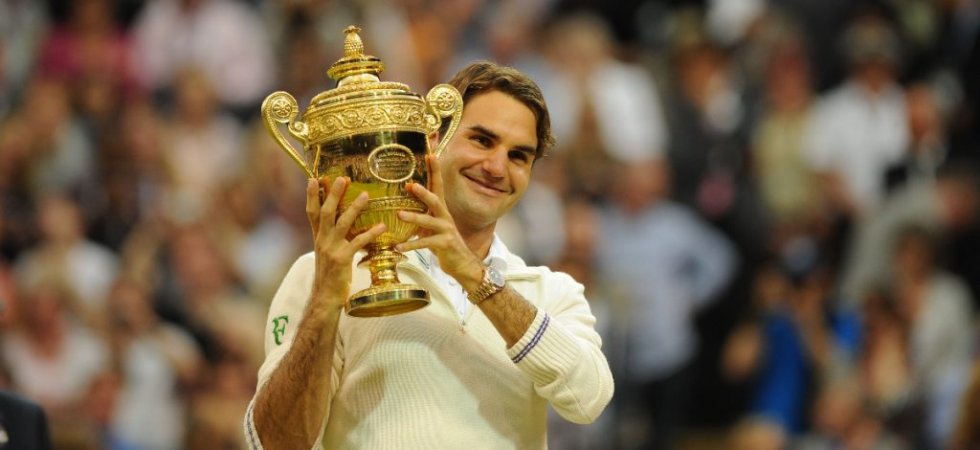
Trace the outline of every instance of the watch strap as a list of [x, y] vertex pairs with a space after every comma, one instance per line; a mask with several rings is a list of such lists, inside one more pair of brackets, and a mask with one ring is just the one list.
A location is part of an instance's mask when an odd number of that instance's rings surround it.
[[492, 271], [496, 270], [488, 266], [485, 266], [483, 274], [483, 278], [480, 285], [472, 292], [467, 292], [467, 298], [473, 305], [478, 305], [491, 296], [502, 290], [504, 286], [503, 283], [499, 285], [493, 282]]

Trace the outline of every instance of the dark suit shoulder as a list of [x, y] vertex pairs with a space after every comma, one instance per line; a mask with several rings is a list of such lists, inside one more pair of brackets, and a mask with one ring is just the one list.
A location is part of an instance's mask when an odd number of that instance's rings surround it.
[[49, 450], [51, 445], [46, 416], [43, 410], [38, 404], [10, 391], [0, 390], [0, 444], [0, 448], [5, 448], [24, 450]]

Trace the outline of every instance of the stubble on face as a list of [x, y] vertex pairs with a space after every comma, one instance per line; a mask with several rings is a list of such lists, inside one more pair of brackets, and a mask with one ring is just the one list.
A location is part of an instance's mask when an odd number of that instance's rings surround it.
[[519, 101], [505, 93], [492, 91], [471, 98], [464, 109], [460, 127], [441, 159], [447, 205], [461, 232], [488, 229], [492, 230], [497, 220], [513, 208], [527, 189], [537, 141], [536, 132], [536, 119], [532, 111]]

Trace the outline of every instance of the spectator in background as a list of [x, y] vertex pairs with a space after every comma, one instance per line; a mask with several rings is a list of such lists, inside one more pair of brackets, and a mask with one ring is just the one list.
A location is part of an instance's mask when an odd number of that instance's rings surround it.
[[737, 82], [731, 75], [730, 60], [725, 52], [705, 37], [697, 14], [687, 10], [685, 15], [679, 15], [671, 54], [672, 82], [671, 97], [667, 99], [671, 139], [668, 154], [673, 174], [671, 195], [678, 201], [697, 210], [707, 218], [714, 220], [731, 211], [735, 198], [734, 176], [744, 149], [740, 128], [744, 122], [744, 111]]
[[242, 127], [235, 119], [221, 109], [215, 94], [216, 85], [202, 72], [192, 67], [175, 75], [174, 82], [175, 108], [167, 124], [165, 146], [161, 155], [168, 168], [169, 182], [166, 201], [168, 218], [179, 223], [191, 222], [202, 218], [217, 198], [222, 184], [238, 174], [246, 156], [242, 150]]
[[544, 50], [548, 69], [542, 79], [542, 88], [548, 100], [553, 103], [556, 140], [564, 146], [555, 156], [569, 182], [562, 184], [576, 193], [594, 199], [602, 198], [616, 173], [612, 169], [617, 163], [652, 159], [662, 156], [667, 146], [667, 131], [656, 86], [652, 77], [640, 66], [615, 59], [613, 37], [607, 25], [597, 16], [580, 14], [561, 18], [548, 29]]
[[29, 142], [31, 147], [30, 162], [27, 167], [28, 187], [34, 194], [52, 190], [81, 192], [86, 188], [91, 188], [96, 179], [96, 150], [85, 128], [72, 111], [69, 92], [68, 81], [54, 78], [35, 77], [25, 89], [23, 102], [17, 114], [30, 124]]
[[0, 345], [4, 364], [9, 368], [14, 389], [40, 402], [52, 421], [53, 439], [56, 449], [61, 438], [69, 439], [78, 431], [79, 425], [77, 418], [83, 396], [90, 383], [107, 365], [109, 352], [104, 342], [78, 322], [72, 312], [72, 291], [58, 277], [48, 277], [29, 284], [23, 284], [19, 307], [21, 320], [16, 327], [5, 331]]
[[0, 1], [0, 117], [6, 116], [31, 78], [40, 45], [47, 31], [49, 19], [44, 2], [20, 0], [16, 1]]
[[[812, 401], [812, 387], [824, 381], [853, 370], [860, 337], [860, 324], [855, 315], [834, 310], [831, 294], [832, 284], [831, 271], [827, 266], [816, 263], [797, 272], [785, 266], [771, 268], [760, 272], [757, 282], [757, 305], [761, 310], [757, 322], [744, 325], [758, 327], [757, 333], [733, 335], [741, 339], [756, 338], [759, 346], [754, 400], [748, 411], [750, 416], [770, 421], [780, 428], [786, 436], [796, 436], [807, 429], [807, 417]], [[753, 343], [733, 341], [729, 347], [729, 352], [742, 350], [734, 346], [754, 345]]]
[[[17, 318], [16, 295], [16, 289], [11, 266], [4, 256], [0, 253], [0, 328], [9, 326], [16, 322]], [[5, 220], [4, 216], [0, 213], [0, 241], [2, 241], [4, 232]]]
[[191, 398], [192, 402], [188, 417], [191, 424], [186, 445], [187, 450], [207, 450], [220, 448], [249, 449], [241, 426], [241, 422], [253, 393], [256, 382], [255, 365], [234, 355], [226, 355], [209, 366], [203, 375], [200, 387]]
[[232, 264], [219, 246], [212, 230], [199, 223], [175, 227], [168, 236], [161, 254], [170, 272], [164, 274], [160, 306], [163, 316], [189, 329], [201, 345], [206, 358], [212, 363], [230, 358], [239, 359], [257, 369], [262, 360], [264, 306], [255, 300], [242, 286]]
[[911, 357], [909, 336], [910, 332], [908, 320], [900, 311], [893, 294], [885, 287], [867, 293], [862, 310], [863, 318], [863, 342], [858, 369], [859, 380], [870, 407], [879, 415], [885, 428], [899, 436], [912, 448], [928, 448], [925, 430], [925, 396], [921, 384], [915, 379]]
[[[671, 168], [671, 195], [674, 200], [691, 208], [722, 231], [737, 246], [741, 258], [747, 264], [753, 264], [760, 259], [767, 242], [767, 218], [749, 169], [748, 156], [748, 126], [743, 82], [736, 76], [731, 55], [723, 48], [708, 39], [704, 31], [701, 15], [696, 11], [686, 10], [677, 14], [670, 51], [671, 75], [670, 95], [666, 100], [670, 139], [666, 154]], [[732, 286], [740, 295], [748, 279], [740, 275]]]
[[271, 298], [283, 277], [292, 263], [295, 254], [301, 251], [301, 243], [288, 223], [270, 206], [271, 200], [251, 174], [229, 180], [216, 197], [208, 219], [212, 227], [217, 230], [218, 244], [228, 256], [234, 272], [239, 273], [246, 288], [258, 298]]
[[259, 101], [272, 89], [275, 67], [269, 38], [261, 19], [245, 2], [230, 0], [157, 0], [145, 4], [134, 25], [133, 34], [135, 39], [133, 59], [142, 79], [153, 91], [166, 93], [173, 89], [179, 74], [193, 67], [199, 68], [210, 85], [214, 86], [219, 103], [245, 117], [257, 113]]
[[121, 280], [115, 283], [109, 295], [105, 312], [111, 319], [109, 338], [120, 369], [114, 412], [108, 418], [107, 426], [115, 436], [140, 448], [162, 450], [180, 448], [184, 440], [186, 429], [187, 406], [180, 394], [196, 384], [201, 369], [202, 361], [200, 350], [190, 335], [181, 328], [160, 320], [152, 308], [152, 301], [144, 287], [130, 281]]
[[909, 354], [915, 383], [920, 386], [926, 401], [926, 423], [929, 448], [947, 448], [962, 392], [966, 384], [971, 363], [975, 336], [973, 303], [969, 291], [963, 281], [936, 267], [937, 247], [933, 236], [925, 229], [912, 226], [901, 230], [893, 244], [893, 258], [896, 274], [892, 281], [899, 308], [909, 325]]
[[765, 108], [752, 133], [752, 152], [753, 174], [756, 178], [761, 195], [775, 227], [779, 228], [811, 220], [822, 211], [819, 187], [815, 174], [807, 163], [803, 153], [804, 138], [811, 115], [813, 94], [809, 74], [811, 70], [803, 40], [797, 36], [789, 34], [779, 39], [772, 49], [765, 67]]
[[305, 178], [297, 175], [297, 168], [291, 158], [285, 157], [282, 150], [274, 140], [270, 139], [264, 125], [256, 123], [249, 130], [246, 143], [249, 155], [241, 174], [254, 181], [257, 186], [261, 186], [263, 194], [268, 200], [267, 207], [274, 209], [276, 214], [285, 219], [294, 230], [294, 239], [307, 239], [306, 229], [308, 225], [303, 204], [305, 197]]
[[466, 6], [455, 8], [463, 11], [454, 15], [461, 19], [470, 18], [460, 31], [461, 39], [457, 43], [453, 65], [456, 71], [472, 60], [490, 60], [517, 68], [531, 75], [537, 79], [543, 76], [539, 40], [548, 22], [554, 19], [553, 0], [504, 0], [496, 2], [471, 2]]
[[23, 115], [13, 115], [0, 122], [0, 215], [2, 219], [0, 226], [0, 254], [9, 264], [37, 238], [34, 214], [34, 198], [29, 176], [33, 155], [32, 137], [35, 131]]
[[[596, 319], [596, 330], [602, 338], [603, 352], [612, 364], [624, 364], [624, 342], [627, 332], [622, 325], [629, 312], [615, 309], [629, 306], [621, 303], [613, 304], [608, 297], [610, 287], [602, 285], [603, 281], [596, 272], [596, 253], [601, 234], [601, 219], [599, 207], [581, 198], [571, 198], [565, 202], [562, 222], [556, 225], [564, 228], [562, 235], [565, 240], [560, 258], [550, 267], [568, 274], [583, 284], [590, 308]], [[610, 408], [599, 417], [595, 423], [584, 425], [569, 422], [549, 409], [548, 426], [548, 448], [575, 450], [600, 450], [609, 448], [617, 442], [615, 436], [619, 420], [614, 409]], [[610, 367], [614, 374], [624, 372], [618, 367]], [[535, 164], [545, 164], [547, 160]]]
[[124, 382], [119, 374], [114, 369], [108, 369], [96, 376], [88, 386], [83, 402], [81, 421], [86, 427], [78, 431], [76, 441], [72, 443], [71, 448], [97, 448], [107, 450], [138, 450], [159, 448], [150, 446], [137, 446], [135, 442], [127, 440], [120, 432], [115, 425], [119, 412], [119, 404]]
[[[326, 29], [317, 29], [313, 18], [300, 11], [292, 12], [293, 15], [280, 18], [285, 28], [282, 33], [282, 52], [278, 56], [280, 88], [293, 94], [301, 105], [308, 105], [315, 95], [328, 88], [331, 81], [325, 74], [323, 69], [344, 55], [339, 53], [343, 46], [334, 39], [330, 40], [333, 46], [327, 46], [321, 33]], [[339, 38], [342, 34], [335, 31], [343, 29], [346, 25], [338, 25], [328, 28]], [[282, 2], [275, 2], [274, 5], [282, 5]], [[314, 3], [308, 1], [307, 5]]]
[[134, 69], [130, 61], [131, 52], [129, 36], [116, 23], [113, 7], [114, 3], [107, 0], [77, 0], [69, 3], [70, 15], [66, 22], [53, 28], [42, 43], [37, 69], [40, 76], [51, 77], [63, 80], [73, 80], [72, 88], [82, 88], [85, 82], [95, 79], [104, 79], [116, 90], [135, 92], [139, 87]]
[[61, 277], [67, 284], [73, 297], [78, 299], [74, 312], [87, 325], [103, 329], [106, 321], [103, 313], [106, 297], [119, 269], [117, 256], [105, 247], [90, 240], [85, 235], [85, 223], [78, 205], [64, 195], [52, 194], [40, 200], [38, 207], [38, 225], [41, 235], [41, 241], [21, 254], [15, 262], [15, 270], [19, 279], [24, 283], [35, 284], [51, 275]]
[[890, 259], [892, 246], [900, 230], [911, 225], [920, 226], [933, 233], [942, 241], [970, 227], [975, 223], [980, 197], [980, 182], [974, 168], [968, 165], [947, 164], [939, 172], [935, 183], [920, 183], [908, 185], [888, 198], [876, 214], [858, 227], [845, 256], [845, 262], [840, 280], [840, 287], [845, 305], [858, 306], [866, 290], [872, 286], [885, 284], [895, 273]]
[[805, 436], [791, 443], [790, 450], [830, 450], [842, 448], [876, 450], [905, 450], [910, 448], [906, 443], [883, 428], [880, 420], [869, 408], [859, 384], [852, 378], [832, 379], [821, 386], [814, 411], [814, 424], [813, 431]]
[[950, 443], [951, 450], [971, 450], [980, 447], [980, 360], [974, 363], [968, 386], [961, 401], [953, 437]]
[[787, 438], [782, 427], [768, 420], [762, 419], [749, 418], [739, 421], [732, 429], [730, 435], [730, 450], [781, 450], [785, 448]]
[[611, 302], [620, 303], [624, 316], [614, 328], [622, 327], [628, 334], [626, 341], [625, 370], [617, 376], [620, 403], [617, 407], [625, 448], [667, 449], [675, 445], [678, 434], [684, 427], [692, 391], [692, 361], [698, 349], [698, 339], [694, 325], [696, 314], [716, 298], [734, 273], [737, 258], [731, 243], [687, 208], [668, 201], [670, 176], [665, 160], [634, 161], [616, 166], [609, 204], [602, 209], [597, 248], [597, 272], [602, 284], [615, 289], [609, 293]]
[[943, 111], [941, 111], [939, 95], [936, 88], [925, 83], [918, 83], [906, 89], [905, 98], [909, 137], [909, 146], [902, 158], [888, 167], [884, 175], [884, 185], [889, 194], [904, 185], [915, 183], [934, 183], [940, 168], [946, 159], [947, 149], [947, 135]]
[[854, 220], [860, 220], [874, 214], [883, 198], [884, 191], [881, 181], [887, 168], [902, 158], [908, 146], [909, 132], [904, 94], [896, 79], [896, 72], [901, 61], [899, 43], [891, 27], [880, 17], [868, 15], [859, 18], [850, 24], [844, 34], [843, 50], [851, 69], [849, 78], [820, 99], [810, 123], [804, 146], [805, 157], [811, 166], [822, 178], [822, 189], [837, 213]]

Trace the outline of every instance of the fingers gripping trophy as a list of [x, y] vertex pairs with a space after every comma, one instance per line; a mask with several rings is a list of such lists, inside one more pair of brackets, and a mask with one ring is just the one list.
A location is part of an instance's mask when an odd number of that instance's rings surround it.
[[[379, 58], [365, 54], [358, 27], [350, 26], [345, 31], [344, 57], [333, 64], [327, 74], [338, 83], [335, 88], [320, 93], [313, 98], [307, 110], [298, 118], [299, 107], [293, 96], [281, 91], [269, 95], [260, 107], [266, 128], [282, 149], [313, 179], [349, 177], [350, 184], [340, 204], [341, 212], [351, 205], [361, 192], [368, 193], [368, 203], [351, 228], [348, 237], [353, 237], [382, 222], [388, 229], [366, 246], [366, 254], [359, 264], [368, 268], [371, 274], [371, 286], [350, 296], [345, 306], [348, 315], [358, 317], [376, 317], [405, 313], [426, 306], [429, 302], [429, 293], [419, 286], [400, 282], [395, 266], [406, 257], [393, 249], [395, 245], [406, 241], [416, 234], [418, 227], [397, 219], [397, 211], [404, 210], [425, 213], [426, 206], [406, 191], [406, 184], [412, 182], [428, 186], [429, 174], [424, 157], [431, 152], [439, 156], [457, 128], [462, 114], [463, 102], [457, 90], [446, 83], [433, 87], [424, 99], [402, 83], [381, 81], [379, 75], [385, 67]], [[446, 133], [433, 151], [427, 137], [440, 129], [445, 119], [449, 121]], [[285, 124], [288, 133], [302, 144], [302, 151], [297, 150], [279, 130]]]

